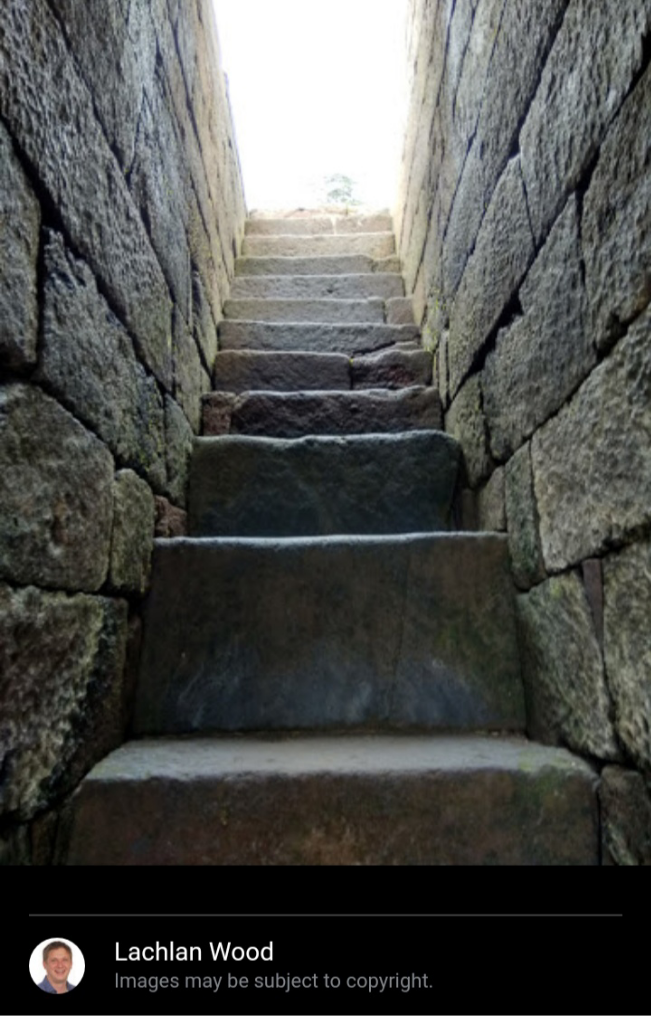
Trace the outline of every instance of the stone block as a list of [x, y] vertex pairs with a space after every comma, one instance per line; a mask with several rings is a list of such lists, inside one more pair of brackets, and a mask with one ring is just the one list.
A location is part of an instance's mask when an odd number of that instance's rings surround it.
[[165, 387], [171, 386], [171, 331], [170, 302], [166, 283], [117, 161], [94, 114], [93, 99], [79, 73], [56, 20], [46, 0], [23, 1], [10, 5], [0, 23], [0, 114], [34, 168], [76, 248], [102, 282], [102, 288], [115, 311], [132, 332], [144, 361]]
[[127, 627], [126, 602], [109, 598], [41, 591], [33, 587], [16, 589], [0, 583], [0, 658], [3, 778], [0, 799], [2, 810], [24, 820], [73, 788], [90, 767], [121, 741], [123, 734], [122, 680]]
[[258, 236], [250, 235], [245, 238], [242, 247], [242, 256], [247, 257], [306, 257], [310, 258], [322, 256], [331, 257], [343, 257], [360, 255], [378, 259], [392, 255], [395, 250], [394, 236], [391, 232], [353, 235], [295, 236]]
[[651, 159], [651, 69], [647, 68], [645, 74], [626, 100], [618, 116], [612, 124], [600, 149], [598, 161], [585, 197], [582, 227], [583, 246], [586, 268], [586, 286], [589, 294], [595, 342], [602, 350], [621, 336], [629, 322], [644, 309], [651, 299], [651, 187], [648, 170]]
[[181, 507], [185, 507], [187, 493], [189, 469], [189, 463], [194, 440], [194, 435], [191, 427], [181, 409], [174, 400], [166, 395], [165, 402], [165, 421], [167, 478], [166, 493], [173, 503]]
[[0, 574], [19, 584], [34, 584], [54, 588], [95, 591], [103, 585], [108, 570], [111, 527], [113, 514], [113, 460], [107, 448], [56, 402], [33, 386], [16, 384], [0, 388]]
[[545, 574], [538, 530], [538, 519], [533, 485], [530, 446], [525, 443], [506, 464], [505, 475], [505, 501], [509, 543], [514, 580], [519, 588], [526, 590], [545, 579]]
[[599, 791], [602, 826], [602, 847], [606, 863], [628, 866], [651, 866], [651, 791], [643, 776], [636, 772], [617, 767], [606, 767], [602, 773]]
[[412, 351], [402, 350], [391, 347], [370, 355], [354, 357], [350, 364], [353, 388], [357, 389], [380, 388], [398, 389], [418, 385], [430, 385], [432, 381], [432, 354], [422, 349]]
[[332, 298], [320, 299], [309, 298], [303, 299], [257, 298], [253, 299], [228, 299], [225, 304], [225, 317], [237, 320], [273, 322], [346, 323], [384, 323], [384, 302], [380, 299], [336, 299]]
[[183, 536], [187, 534], [187, 512], [171, 504], [166, 498], [156, 495], [154, 499], [155, 503], [155, 537], [166, 538]]
[[37, 288], [37, 264], [41, 215], [40, 206], [19, 161], [14, 153], [11, 138], [0, 123], [0, 364], [13, 370], [23, 369], [33, 364], [36, 358], [38, 319]]
[[362, 214], [349, 213], [342, 215], [333, 216], [333, 226], [335, 234], [340, 235], [376, 233], [393, 233], [393, 222], [390, 214], [381, 212]]
[[606, 550], [613, 543], [619, 543], [651, 522], [651, 348], [648, 343], [651, 332], [651, 306], [632, 326], [610, 355], [598, 366], [559, 413], [536, 433], [532, 442], [534, 477], [544, 561], [548, 570], [556, 571]]
[[489, 443], [482, 403], [482, 392], [480, 378], [476, 375], [468, 380], [461, 389], [445, 415], [445, 430], [458, 440], [462, 448], [468, 483], [473, 489], [490, 475], [493, 465], [489, 450]]
[[390, 324], [414, 324], [415, 321], [411, 298], [407, 297], [402, 298], [391, 298], [385, 301], [386, 322]]
[[[203, 356], [204, 361], [207, 367], [212, 367], [218, 348], [218, 342], [217, 329], [213, 314], [200, 273], [195, 270], [192, 276], [193, 309], [192, 324], [195, 338]], [[221, 307], [218, 315], [221, 320]]]
[[613, 726], [613, 705], [605, 682], [602, 658], [591, 614], [582, 583], [574, 572], [547, 580], [517, 599], [521, 657], [527, 707], [527, 732], [533, 739], [553, 745], [565, 745], [581, 753], [606, 760], [620, 760], [621, 756]]
[[644, 39], [651, 27], [651, 11], [646, 0], [632, 0], [624, 7], [616, 0], [609, 0], [596, 4], [588, 0], [574, 0], [569, 6], [544, 68], [540, 82], [520, 136], [523, 172], [534, 233], [539, 243], [563, 205], [568, 193], [576, 188], [595, 158], [607, 127], [617, 112], [644, 60]]
[[138, 468], [155, 488], [165, 484], [163, 405], [155, 383], [136, 358], [129, 335], [108, 307], [87, 264], [75, 258], [66, 248], [61, 235], [50, 233], [44, 252], [45, 274], [41, 355], [35, 379], [61, 398], [72, 412], [99, 434], [120, 461]]
[[505, 487], [505, 472], [503, 467], [498, 467], [493, 472], [490, 478], [477, 495], [478, 515], [478, 530], [493, 532], [506, 532]]
[[649, 641], [649, 610], [651, 606], [651, 541], [635, 543], [619, 552], [608, 555], [603, 561], [604, 597], [604, 647], [607, 678], [615, 707], [615, 724], [620, 741], [633, 761], [646, 772], [651, 771], [651, 645]]
[[175, 399], [183, 410], [194, 431], [199, 432], [201, 420], [201, 396], [210, 390], [210, 378], [203, 366], [197, 344], [176, 307], [174, 313], [174, 338], [173, 342], [174, 388]]
[[523, 313], [512, 325], [499, 332], [495, 349], [487, 358], [483, 375], [484, 403], [493, 453], [498, 460], [505, 460], [542, 424], [557, 411], [595, 365], [597, 357], [591, 338], [582, 274], [576, 198], [572, 196], [520, 288], [519, 297]]
[[473, 13], [467, 1], [460, 5], [460, 10], [453, 19], [452, 25], [459, 21], [459, 14], [466, 8], [465, 29], [460, 38], [467, 34], [467, 45], [463, 53], [458, 84], [446, 101], [453, 110], [453, 120], [451, 140], [458, 147], [460, 163], [465, 156], [469, 142], [475, 134], [478, 119], [484, 97], [487, 75], [497, 40], [502, 30], [502, 12], [505, 6], [505, 0], [481, 0], [475, 5], [474, 18], [467, 17]]
[[265, 391], [349, 390], [351, 382], [351, 362], [345, 355], [332, 353], [266, 352], [223, 350], [216, 357], [214, 371], [215, 390], [222, 392]]
[[273, 236], [286, 235], [325, 235], [334, 233], [333, 220], [330, 216], [292, 217], [279, 218], [275, 217], [260, 217], [255, 210], [253, 214], [247, 221], [245, 227], [245, 235], [269, 235]]
[[314, 275], [307, 274], [271, 276], [254, 275], [235, 277], [231, 291], [231, 299], [255, 298], [326, 299], [353, 299], [379, 297], [385, 299], [402, 296], [404, 292], [402, 277], [398, 274], [366, 273]]
[[122, 470], [116, 476], [114, 487], [114, 512], [110, 564], [110, 585], [113, 590], [143, 594], [148, 584], [153, 545], [155, 513], [154, 499], [150, 488], [132, 470]]
[[262, 257], [238, 257], [235, 262], [235, 273], [239, 276], [249, 276], [268, 275], [272, 276], [337, 275], [365, 274], [374, 272], [375, 268], [382, 273], [400, 273], [400, 267], [390, 266], [375, 267], [372, 259], [365, 255], [346, 255], [348, 256]]
[[451, 394], [455, 395], [484, 343], [495, 329], [504, 310], [515, 294], [533, 256], [533, 242], [520, 170], [519, 159], [515, 158], [509, 162], [497, 186], [478, 235], [474, 252], [468, 262], [451, 310], [450, 319], [449, 361]]
[[385, 347], [403, 341], [418, 341], [419, 331], [415, 326], [378, 324], [318, 324], [264, 323], [253, 321], [233, 321], [225, 320], [220, 326], [219, 336], [222, 349], [254, 349], [260, 351], [340, 352], [352, 356]]

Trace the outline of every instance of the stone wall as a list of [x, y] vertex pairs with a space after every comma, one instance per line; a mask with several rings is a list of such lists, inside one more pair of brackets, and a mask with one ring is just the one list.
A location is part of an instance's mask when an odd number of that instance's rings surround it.
[[209, 0], [6, 0], [0, 20], [0, 849], [5, 860], [29, 860], [31, 843], [47, 833], [48, 809], [73, 787], [88, 768], [123, 738], [139, 632], [138, 604], [147, 585], [153, 534], [182, 530], [188, 454], [217, 347], [217, 330], [243, 229], [245, 208], [226, 88], [221, 71]]
[[606, 857], [621, 863], [651, 863], [651, 642], [651, 308], [651, 8], [647, 0], [548, 0], [412, 0], [410, 51], [412, 101], [396, 223], [400, 252], [446, 410], [446, 428], [464, 444], [467, 477], [466, 526], [508, 531], [517, 586], [530, 735], [547, 743], [566, 745], [602, 764], [602, 815]]

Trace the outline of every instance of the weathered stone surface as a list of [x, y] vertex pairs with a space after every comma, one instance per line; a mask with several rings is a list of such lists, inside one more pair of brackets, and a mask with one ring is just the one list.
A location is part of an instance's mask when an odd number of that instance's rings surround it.
[[438, 393], [434, 388], [414, 387], [406, 389], [341, 392], [251, 392], [236, 396], [215, 392], [204, 399], [204, 435], [213, 432], [279, 437], [297, 437], [313, 434], [347, 434], [390, 433], [422, 429], [441, 429], [441, 411]]
[[568, 7], [564, 20], [545, 66], [539, 86], [520, 135], [523, 171], [534, 232], [539, 242], [565, 201], [566, 194], [576, 187], [596, 154], [605, 130], [625, 97], [644, 58], [643, 40], [651, 27], [651, 11], [646, 0], [633, 0], [624, 7], [616, 0], [607, 0], [597, 5], [588, 0], [574, 0]]
[[510, 552], [514, 579], [518, 588], [527, 589], [542, 581], [545, 575], [538, 529], [538, 519], [533, 485], [530, 446], [525, 443], [506, 464], [505, 479], [505, 502]]
[[478, 528], [483, 531], [498, 532], [503, 532], [507, 529], [506, 520], [505, 497], [505, 473], [503, 467], [498, 467], [494, 471], [488, 481], [477, 495]]
[[407, 297], [401, 298], [391, 298], [386, 300], [385, 304], [386, 318], [386, 322], [390, 324], [414, 324], [415, 321], [411, 298]]
[[523, 705], [505, 538], [494, 535], [458, 535], [441, 533], [398, 537], [156, 541], [152, 587], [146, 614], [145, 640], [135, 718], [136, 731], [150, 733], [210, 729], [317, 728], [365, 725], [518, 729], [523, 725]]
[[590, 299], [595, 340], [598, 348], [604, 348], [619, 337], [625, 326], [651, 301], [651, 188], [648, 171], [651, 155], [651, 68], [650, 67], [627, 99], [600, 149], [598, 161], [584, 200], [584, 212], [582, 225], [583, 245], [586, 267], [586, 285]]
[[108, 568], [112, 514], [113, 461], [107, 448], [57, 403], [35, 387], [27, 385], [10, 385], [0, 389], [0, 573], [14, 582], [70, 589], [97, 590], [103, 585]]
[[614, 700], [616, 729], [621, 742], [634, 762], [646, 771], [651, 770], [651, 645], [649, 641], [649, 609], [651, 605], [651, 541], [634, 544], [618, 553], [610, 555], [603, 560], [604, 594], [604, 649], [608, 684]]
[[253, 299], [230, 299], [225, 304], [225, 317], [238, 320], [256, 320], [268, 322], [359, 323], [384, 323], [384, 302], [380, 299], [300, 299], [257, 298]]
[[515, 158], [509, 162], [496, 188], [477, 238], [475, 250], [467, 265], [452, 308], [448, 352], [451, 392], [455, 394], [483, 344], [497, 325], [501, 315], [525, 274], [533, 253], [533, 243], [522, 182], [519, 159]]
[[639, 773], [616, 767], [606, 767], [602, 773], [599, 789], [599, 797], [602, 821], [602, 845], [606, 862], [627, 866], [651, 866], [651, 792], [643, 777]]
[[392, 737], [297, 737], [280, 742], [253, 738], [149, 740], [130, 742], [95, 768], [75, 796], [69, 825], [57, 851], [60, 864], [430, 864], [596, 864], [598, 855], [598, 818], [594, 791], [595, 777], [586, 764], [572, 755], [515, 739]]
[[270, 235], [274, 236], [285, 235], [322, 235], [334, 233], [332, 218], [327, 216], [316, 216], [296, 218], [287, 217], [283, 218], [259, 217], [256, 211], [245, 223], [245, 235]]
[[13, 150], [11, 139], [0, 123], [0, 363], [12, 369], [20, 369], [34, 363], [36, 355], [38, 319], [37, 304], [37, 264], [40, 223], [40, 207], [27, 178]]
[[462, 447], [468, 482], [473, 489], [490, 475], [493, 465], [490, 455], [488, 438], [482, 404], [482, 389], [480, 379], [478, 374], [468, 380], [461, 389], [446, 414], [445, 419], [445, 430], [458, 440]]
[[500, 460], [506, 460], [532, 432], [558, 410], [596, 363], [596, 354], [589, 329], [585, 293], [582, 278], [576, 197], [572, 197], [554, 226], [546, 243], [531, 268], [518, 293], [524, 313], [513, 325], [499, 332], [495, 350], [487, 358], [483, 375], [484, 405], [490, 433], [492, 453]]
[[222, 349], [252, 349], [264, 351], [297, 351], [340, 352], [351, 355], [384, 347], [402, 341], [417, 341], [419, 336], [418, 328], [414, 326], [377, 324], [311, 324], [263, 323], [252, 321], [226, 321], [220, 325], [220, 341]]
[[192, 278], [193, 298], [193, 328], [196, 340], [203, 355], [205, 363], [208, 367], [212, 366], [218, 347], [217, 329], [201, 277], [198, 272], [194, 270]]
[[402, 388], [418, 385], [430, 385], [432, 381], [432, 354], [422, 349], [409, 351], [391, 347], [370, 355], [353, 357], [350, 366], [354, 389], [367, 388]]
[[[374, 262], [368, 255], [350, 255], [348, 256], [263, 257], [239, 257], [235, 262], [235, 271], [237, 276], [246, 276], [269, 275], [273, 276], [338, 275], [366, 274], [375, 271]], [[383, 273], [400, 273], [399, 265], [381, 268]]]
[[192, 429], [181, 409], [170, 397], [166, 395], [165, 402], [165, 420], [167, 479], [166, 492], [174, 504], [185, 508], [187, 491], [189, 470], [189, 462], [193, 446], [194, 436]]
[[617, 760], [621, 757], [612, 723], [613, 707], [605, 682], [602, 658], [582, 583], [576, 574], [570, 573], [549, 579], [517, 599], [522, 668], [526, 694], [528, 734], [540, 742], [566, 745], [579, 752], [607, 760]]
[[171, 385], [171, 334], [170, 303], [165, 281], [129, 192], [120, 168], [96, 120], [91, 97], [62, 38], [61, 30], [45, 0], [13, 4], [0, 23], [0, 112], [36, 170], [77, 249], [100, 278], [114, 308], [134, 334], [146, 364], [166, 387]]
[[400, 435], [369, 435], [362, 437], [310, 437], [293, 440], [241, 437], [202, 438], [195, 443], [190, 477], [189, 524], [192, 536], [296, 537], [329, 534], [379, 534], [424, 532], [449, 529], [451, 508], [458, 472], [459, 448], [447, 435], [433, 431], [418, 431]]
[[173, 354], [175, 397], [195, 432], [199, 432], [201, 420], [201, 396], [210, 390], [210, 378], [203, 366], [197, 345], [176, 307], [174, 313], [174, 331]]
[[43, 592], [35, 588], [14, 589], [0, 583], [0, 685], [2, 786], [0, 792], [1, 810], [25, 819], [56, 797], [70, 790], [93, 764], [119, 743], [124, 732], [121, 687], [126, 634], [126, 603], [102, 597]]
[[393, 255], [371, 260], [371, 269], [374, 273], [387, 274], [400, 274], [402, 270], [400, 259], [398, 255]]
[[179, 537], [187, 534], [187, 512], [173, 505], [166, 499], [160, 496], [155, 496], [155, 536], [163, 538]]
[[42, 345], [36, 380], [44, 382], [84, 422], [95, 430], [120, 460], [141, 470], [154, 487], [163, 487], [165, 482], [163, 404], [155, 383], [136, 359], [130, 338], [99, 293], [95, 280], [86, 263], [73, 257], [58, 234], [52, 232], [45, 247], [44, 264], [46, 273], [44, 295]]
[[300, 274], [295, 276], [255, 275], [235, 278], [231, 292], [231, 299], [258, 298], [275, 298], [346, 299], [379, 297], [385, 299], [402, 296], [404, 292], [403, 281], [399, 274], [367, 273], [351, 273], [349, 274]]
[[219, 352], [215, 361], [213, 380], [216, 390], [221, 392], [266, 391], [347, 390], [351, 385], [351, 362], [345, 355], [333, 353], [267, 352], [224, 350]]
[[651, 348], [648, 343], [651, 332], [651, 306], [632, 326], [608, 358], [601, 363], [557, 415], [537, 432], [532, 441], [532, 458], [544, 559], [547, 570], [558, 570], [605, 550], [612, 542], [619, 542], [651, 521]]
[[249, 235], [243, 240], [242, 253], [244, 257], [313, 257], [324, 256], [330, 257], [362, 255], [377, 259], [392, 255], [395, 249], [393, 232], [360, 234], [312, 236], [308, 237], [294, 236], [261, 236]]
[[113, 589], [124, 592], [143, 593], [148, 583], [153, 545], [155, 513], [153, 496], [149, 487], [132, 470], [124, 470], [117, 473], [114, 488], [114, 513], [110, 563], [110, 584]]

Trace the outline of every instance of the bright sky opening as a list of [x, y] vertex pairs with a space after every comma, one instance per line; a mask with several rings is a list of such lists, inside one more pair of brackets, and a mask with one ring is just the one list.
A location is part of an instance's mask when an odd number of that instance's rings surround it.
[[221, 46], [223, 67], [227, 75], [248, 210], [311, 207], [325, 203], [327, 176], [344, 175], [355, 182], [354, 197], [369, 207], [392, 207], [395, 197], [404, 124], [406, 84], [405, 38], [406, 0], [213, 0]]

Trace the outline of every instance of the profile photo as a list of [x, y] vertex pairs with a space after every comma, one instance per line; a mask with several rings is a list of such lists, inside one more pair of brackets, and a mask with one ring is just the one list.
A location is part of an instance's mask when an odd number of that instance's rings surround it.
[[67, 994], [74, 990], [81, 980], [85, 970], [85, 961], [80, 949], [76, 944], [65, 938], [55, 937], [40, 943], [33, 951], [30, 958], [30, 974], [37, 987], [49, 994]]

